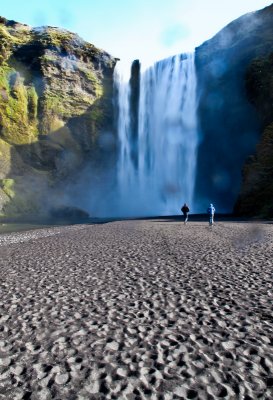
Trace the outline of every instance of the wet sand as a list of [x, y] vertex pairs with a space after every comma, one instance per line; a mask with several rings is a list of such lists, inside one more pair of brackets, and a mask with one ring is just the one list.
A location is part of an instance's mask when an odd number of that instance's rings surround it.
[[0, 235], [0, 399], [80, 400], [89, 399], [259, 399], [273, 399], [273, 225], [264, 223], [220, 222], [210, 229], [207, 222], [189, 222], [186, 226], [177, 220], [152, 220], [113, 222], [97, 225], [79, 225], [55, 227]]

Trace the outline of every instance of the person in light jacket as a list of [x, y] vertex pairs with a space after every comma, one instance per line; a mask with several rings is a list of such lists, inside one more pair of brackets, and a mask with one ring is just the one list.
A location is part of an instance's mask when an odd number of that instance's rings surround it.
[[207, 210], [207, 212], [209, 215], [209, 224], [211, 227], [214, 223], [214, 215], [216, 210], [215, 209], [215, 208], [212, 203], [211, 203]]

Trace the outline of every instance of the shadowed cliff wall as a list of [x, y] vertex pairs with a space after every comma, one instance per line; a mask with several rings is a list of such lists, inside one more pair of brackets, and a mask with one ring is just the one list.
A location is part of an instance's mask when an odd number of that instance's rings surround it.
[[265, 56], [272, 52], [273, 46], [273, 5], [260, 11], [243, 16], [231, 23], [211, 39], [196, 49], [196, 63], [198, 79], [198, 93], [200, 102], [198, 111], [200, 135], [201, 139], [198, 154], [198, 163], [196, 194], [196, 198], [200, 208], [204, 209], [208, 202], [214, 202], [218, 211], [231, 212], [240, 191], [242, 180], [242, 169], [248, 157], [256, 152], [256, 144], [260, 141], [263, 127], [262, 121], [252, 103], [249, 99], [246, 87], [246, 76], [248, 68], [255, 58]]

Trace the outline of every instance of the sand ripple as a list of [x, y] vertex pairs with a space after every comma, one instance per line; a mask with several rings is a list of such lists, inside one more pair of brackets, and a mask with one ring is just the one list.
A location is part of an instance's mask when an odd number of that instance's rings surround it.
[[1, 279], [0, 316], [0, 399], [38, 399], [43, 400], [58, 399], [160, 399], [273, 399], [273, 224], [218, 223], [211, 230], [205, 223], [195, 222], [184, 226], [180, 222], [157, 221], [115, 222], [102, 225], [82, 225], [0, 235], [0, 275]]

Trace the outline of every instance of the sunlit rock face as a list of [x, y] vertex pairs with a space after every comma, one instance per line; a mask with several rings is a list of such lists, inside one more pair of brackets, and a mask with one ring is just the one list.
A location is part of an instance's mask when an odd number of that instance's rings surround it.
[[[256, 144], [267, 139], [261, 138], [264, 124], [260, 118], [254, 105], [255, 101], [250, 101], [246, 86], [247, 82], [247, 71], [254, 59], [267, 57], [273, 50], [273, 5], [260, 11], [243, 16], [230, 24], [211, 39], [196, 49], [196, 63], [198, 83], [198, 90], [200, 102], [198, 111], [200, 134], [201, 139], [198, 153], [197, 166], [196, 196], [199, 200], [199, 207], [205, 209], [208, 202], [214, 202], [218, 211], [231, 212], [241, 187], [241, 178], [242, 170], [249, 156], [256, 153]], [[236, 212], [244, 213], [241, 196], [240, 205], [236, 207]], [[249, 214], [255, 215], [254, 207], [249, 207]], [[249, 160], [245, 168], [249, 169]], [[264, 186], [261, 181], [259, 186]], [[263, 110], [260, 114], [268, 111]]]
[[[99, 174], [96, 160], [104, 158], [104, 149], [113, 151], [112, 129], [113, 123], [112, 102], [113, 72], [116, 60], [107, 53], [84, 41], [74, 33], [51, 27], [33, 28], [0, 17], [0, 209], [7, 215], [15, 215], [44, 213], [53, 205], [69, 205], [71, 194], [68, 189], [67, 181], [76, 183], [81, 177], [80, 172], [87, 161], [96, 165], [98, 178]], [[76, 198], [77, 192], [72, 196]]]

